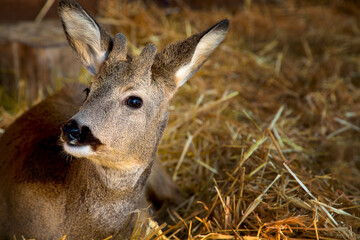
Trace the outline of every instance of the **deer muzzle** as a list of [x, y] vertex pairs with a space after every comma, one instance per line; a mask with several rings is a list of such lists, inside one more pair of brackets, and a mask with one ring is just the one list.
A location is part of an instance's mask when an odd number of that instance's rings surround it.
[[96, 152], [96, 148], [102, 144], [99, 139], [94, 136], [88, 126], [80, 126], [77, 122], [76, 120], [72, 119], [62, 126], [61, 138], [64, 142], [64, 143], [69, 145], [73, 147], [80, 146], [90, 146], [94, 152], [95, 150]]

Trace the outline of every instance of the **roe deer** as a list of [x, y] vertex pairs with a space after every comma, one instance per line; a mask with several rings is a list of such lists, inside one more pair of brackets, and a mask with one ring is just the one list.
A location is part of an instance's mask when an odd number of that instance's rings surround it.
[[[0, 140], [0, 239], [14, 238], [59, 239], [66, 235], [68, 239], [103, 239], [111, 235], [116, 238], [129, 238], [138, 216], [135, 210], [147, 208], [146, 192], [152, 193], [160, 200], [176, 201], [177, 190], [174, 184], [168, 180], [168, 176], [158, 167], [151, 173], [155, 161], [158, 144], [168, 120], [168, 104], [177, 89], [196, 73], [209, 56], [225, 37], [229, 24], [228, 20], [223, 20], [207, 30], [194, 35], [184, 40], [167, 46], [159, 54], [155, 45], [147, 44], [140, 55], [133, 58], [127, 55], [127, 44], [124, 34], [117, 34], [112, 38], [75, 0], [61, 0], [59, 6], [59, 12], [68, 41], [80, 61], [96, 78], [83, 94], [84, 87], [79, 84], [66, 85], [62, 90], [33, 107], [16, 120], [5, 132]], [[142, 217], [144, 225], [148, 217], [145, 212]], [[145, 191], [148, 183], [149, 190]]]

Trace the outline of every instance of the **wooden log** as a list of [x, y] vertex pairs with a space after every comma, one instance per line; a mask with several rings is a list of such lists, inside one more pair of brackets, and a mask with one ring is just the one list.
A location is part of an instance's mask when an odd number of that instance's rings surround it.
[[80, 72], [81, 66], [76, 60], [74, 55], [68, 44], [59, 21], [51, 21], [47, 20], [37, 24], [33, 22], [25, 22], [13, 24], [0, 25], [0, 85], [9, 96], [18, 100], [25, 100], [26, 104], [31, 104], [38, 99], [52, 92], [56, 84], [57, 79], [66, 78], [77, 78]]
[[[0, 0], [0, 22], [30, 21], [35, 20], [36, 15], [37, 16], [47, 0]], [[76, 0], [92, 15], [97, 14], [98, 4], [101, 0]], [[58, 4], [59, 0], [56, 0], [49, 10], [45, 16], [46, 19], [53, 18], [58, 18], [57, 9]]]

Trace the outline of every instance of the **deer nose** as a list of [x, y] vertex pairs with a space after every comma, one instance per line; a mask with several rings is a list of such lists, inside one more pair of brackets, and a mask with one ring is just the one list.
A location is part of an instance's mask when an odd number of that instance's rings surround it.
[[94, 136], [89, 128], [90, 127], [79, 125], [76, 120], [72, 119], [71, 118], [62, 128], [62, 133], [61, 137], [67, 144], [77, 146], [85, 145], [89, 145], [95, 148], [100, 145], [102, 145], [102, 144], [98, 138], [94, 137]]
[[75, 120], [71, 119], [62, 127], [62, 136], [63, 140], [69, 143], [72, 141], [80, 142], [82, 137], [81, 136], [81, 132], [77, 123]]

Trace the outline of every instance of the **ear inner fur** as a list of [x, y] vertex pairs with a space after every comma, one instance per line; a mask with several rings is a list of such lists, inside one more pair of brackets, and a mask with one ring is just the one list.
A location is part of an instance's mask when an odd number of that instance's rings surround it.
[[208, 58], [218, 45], [222, 42], [225, 37], [225, 33], [222, 31], [217, 31], [211, 30], [213, 31], [209, 32], [202, 37], [197, 45], [192, 58], [189, 63], [183, 66], [176, 71], [175, 76], [175, 80], [176, 84], [180, 87], [181, 86], [196, 73], [203, 64]]
[[192, 36], [182, 41], [166, 46], [161, 52], [156, 55], [152, 71], [154, 79], [162, 80], [165, 84], [167, 86], [172, 89], [179, 87], [195, 74], [210, 55], [223, 40], [225, 38], [229, 24], [229, 22], [226, 18], [207, 30]]
[[70, 0], [64, 0], [59, 2], [59, 14], [68, 40], [70, 45], [74, 50], [82, 63], [88, 69], [91, 74], [96, 75], [99, 69], [99, 66], [104, 62], [112, 48], [112, 40], [109, 34], [99, 26], [96, 22], [77, 2]]

